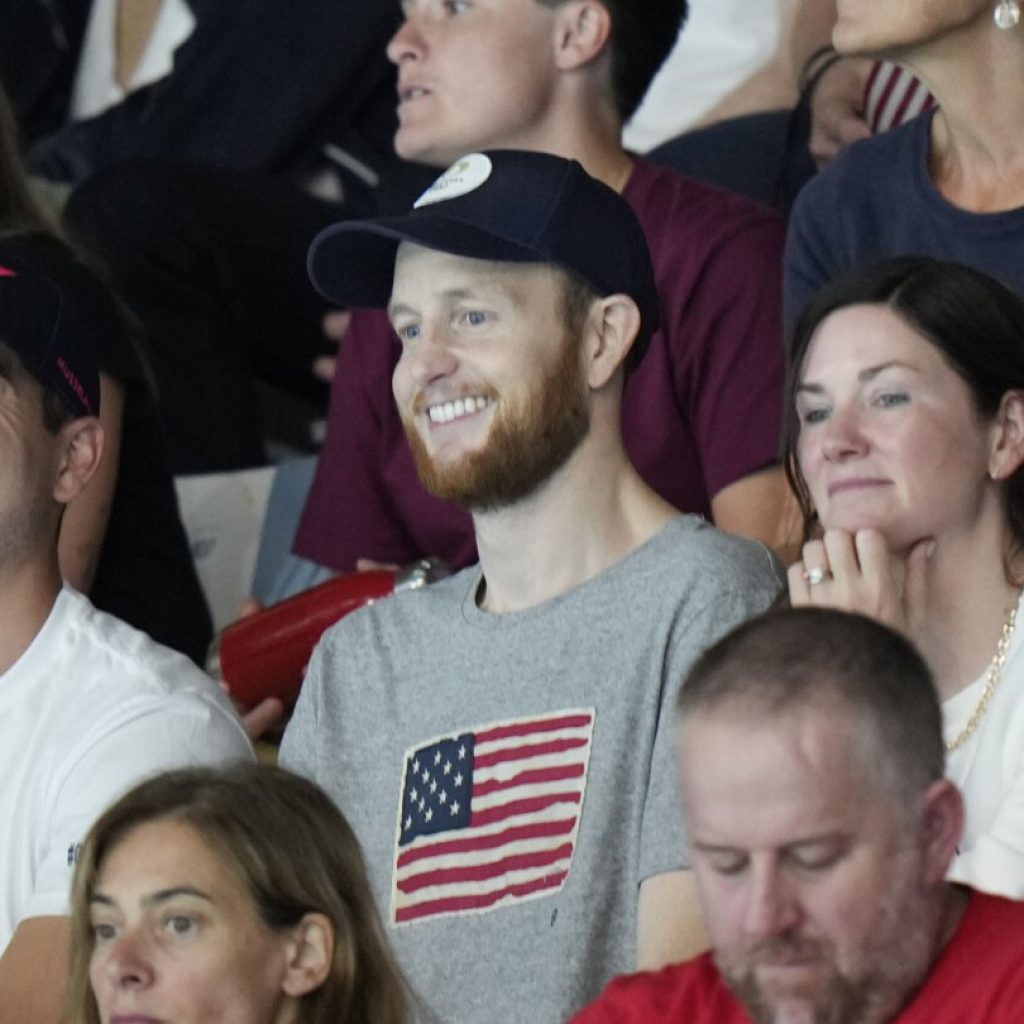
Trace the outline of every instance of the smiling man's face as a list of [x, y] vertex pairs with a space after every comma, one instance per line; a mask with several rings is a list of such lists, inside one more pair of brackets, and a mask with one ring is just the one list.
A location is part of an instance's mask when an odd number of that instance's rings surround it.
[[581, 361], [579, 332], [565, 322], [565, 275], [548, 265], [496, 263], [456, 256], [405, 243], [399, 248], [389, 314], [404, 348], [393, 378], [394, 393], [423, 483], [434, 495], [480, 510], [504, 507], [531, 495], [570, 458], [589, 428], [589, 397]]

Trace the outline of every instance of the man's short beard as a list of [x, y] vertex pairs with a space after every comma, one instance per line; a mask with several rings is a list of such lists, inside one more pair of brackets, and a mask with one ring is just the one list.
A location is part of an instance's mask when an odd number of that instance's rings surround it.
[[[743, 1005], [754, 1024], [857, 1024], [868, 1019], [865, 1015], [869, 1000], [863, 982], [855, 985], [837, 971], [829, 979], [823, 992], [799, 1007], [800, 1012], [788, 1013], [781, 1011], [778, 1005], [767, 998], [756, 978], [754, 968], [742, 972], [727, 973], [728, 985]], [[772, 948], [783, 956], [794, 944], [782, 938], [766, 943], [763, 952], [769, 955]]]
[[[746, 956], [742, 965], [729, 962], [727, 958], [715, 956], [721, 973], [755, 1024], [887, 1024], [902, 1008], [919, 985], [925, 981], [936, 954], [936, 902], [919, 889], [921, 856], [916, 845], [908, 845], [893, 854], [890, 877], [891, 889], [874, 936], [880, 939], [871, 956], [864, 956], [855, 976], [844, 975], [835, 963], [835, 952], [830, 944], [782, 936], [765, 941], [753, 955]], [[751, 958], [779, 956], [819, 954], [833, 960], [833, 971], [815, 1000], [808, 999], [799, 1012], [779, 1013], [778, 1000], [769, 1000], [756, 978]]]
[[483, 448], [450, 462], [435, 462], [415, 426], [403, 416], [403, 422], [421, 481], [432, 495], [482, 513], [508, 507], [530, 496], [566, 463], [590, 429], [589, 395], [580, 364], [580, 332], [567, 331], [562, 339], [559, 355], [539, 390], [522, 405], [511, 408], [499, 400], [493, 422]]

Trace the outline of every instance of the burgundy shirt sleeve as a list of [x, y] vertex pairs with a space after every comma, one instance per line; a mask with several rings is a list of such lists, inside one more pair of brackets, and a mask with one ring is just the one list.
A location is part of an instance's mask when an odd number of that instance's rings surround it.
[[707, 486], [712, 497], [732, 483], [778, 462], [784, 385], [784, 360], [781, 323], [783, 225], [766, 217], [723, 235], [707, 256], [697, 314], [684, 315], [686, 328], [697, 335], [697, 344], [691, 349], [692, 371], [687, 375], [688, 401]]
[[357, 559], [363, 557], [402, 564], [419, 557], [386, 489], [381, 470], [381, 432], [393, 402], [390, 374], [396, 355], [389, 323], [379, 311], [354, 311], [348, 333], [340, 347], [330, 398], [327, 435], [294, 544], [295, 553], [339, 571], [353, 571]]
[[781, 302], [784, 224], [775, 214], [753, 203], [640, 160], [624, 194], [641, 220], [649, 243], [662, 302], [663, 324], [625, 393], [624, 433], [630, 455], [647, 481], [681, 511], [710, 513], [710, 500], [726, 486], [778, 462], [784, 379]]

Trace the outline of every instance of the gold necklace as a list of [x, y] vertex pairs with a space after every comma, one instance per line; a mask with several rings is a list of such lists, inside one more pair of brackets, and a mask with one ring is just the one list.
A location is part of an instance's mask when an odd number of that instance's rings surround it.
[[978, 727], [988, 708], [1000, 680], [1007, 656], [1007, 652], [1014, 632], [1017, 609], [1014, 605], [1002, 627], [1002, 633], [997, 645], [995, 656], [986, 674], [983, 692], [967, 724], [955, 739], [945, 742], [946, 752], [950, 753], [960, 748], [968, 740]]

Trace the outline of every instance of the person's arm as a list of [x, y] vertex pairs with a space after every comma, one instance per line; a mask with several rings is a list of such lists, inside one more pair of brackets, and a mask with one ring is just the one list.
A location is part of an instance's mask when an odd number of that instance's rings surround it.
[[719, 491], [712, 500], [712, 514], [716, 526], [725, 531], [761, 540], [775, 550], [787, 565], [798, 557], [801, 532], [801, 518], [798, 505], [780, 466], [775, 466], [743, 478]]
[[780, 0], [781, 16], [777, 47], [767, 63], [747, 77], [703, 115], [693, 127], [698, 127], [763, 111], [779, 110], [796, 104], [801, 69], [808, 56], [828, 42], [835, 17], [835, 6], [830, 20], [827, 10], [828, 3], [823, 0]]
[[811, 123], [809, 143], [810, 151], [820, 169], [828, 165], [845, 146], [870, 137], [871, 132], [865, 118], [864, 101], [865, 90], [873, 62], [862, 58], [843, 57], [833, 63], [824, 71], [815, 86], [810, 99]]
[[198, 7], [196, 29], [175, 53], [172, 70], [164, 79], [138, 90], [96, 117], [70, 124], [38, 143], [30, 152], [30, 169], [46, 177], [78, 182], [98, 168], [129, 158], [163, 158], [197, 160], [250, 172], [277, 171], [313, 138], [353, 123], [391, 79], [384, 49], [399, 20], [398, 5], [318, 2], [297, 17], [293, 6], [270, 0], [242, 4], [222, 1]]
[[799, 0], [790, 43], [790, 59], [798, 89], [802, 93], [809, 88], [810, 120], [809, 148], [819, 167], [823, 168], [847, 145], [871, 135], [864, 118], [863, 102], [865, 86], [872, 62], [864, 59], [829, 55], [832, 30], [837, 18], [837, 0]]
[[777, 53], [769, 63], [753, 73], [699, 117], [691, 127], [695, 129], [726, 120], [760, 112], [793, 107], [797, 98], [797, 89], [788, 60]]
[[61, 916], [45, 916], [26, 919], [19, 924], [10, 942], [0, 957], [0, 1018], [4, 1024], [57, 1024], [61, 1020], [67, 975], [68, 952], [70, 932], [69, 918]]
[[834, 0], [785, 0], [783, 20], [779, 36], [779, 45], [770, 61], [747, 78], [701, 117], [699, 124], [709, 124], [719, 120], [756, 112], [793, 106], [797, 101], [801, 71], [810, 55], [829, 44], [836, 13]]
[[83, 492], [67, 506], [61, 524], [58, 552], [62, 576], [73, 588], [88, 594], [93, 581], [105, 534], [116, 485], [120, 457], [124, 394], [122, 386], [106, 374], [100, 373], [101, 388], [100, 421], [105, 433], [104, 452], [98, 469]]
[[694, 435], [716, 527], [764, 541], [772, 546], [782, 545], [792, 520], [778, 459], [785, 372], [781, 321], [781, 270], [785, 225], [756, 207], [723, 208], [715, 224], [707, 223], [708, 247], [692, 290], [673, 305], [672, 347], [677, 376], [676, 390]]
[[655, 970], [667, 964], [685, 961], [703, 952], [710, 945], [703, 923], [695, 873], [686, 866], [686, 830], [682, 802], [675, 706], [680, 685], [695, 658], [734, 626], [763, 611], [775, 596], [777, 577], [769, 559], [753, 560], [745, 553], [735, 565], [736, 589], [716, 596], [675, 638], [668, 656], [661, 706], [652, 755], [640, 837], [640, 882], [638, 888], [636, 970]]
[[321, 778], [320, 745], [324, 738], [319, 724], [324, 682], [332, 669], [324, 664], [331, 661], [322, 639], [315, 648], [305, 673], [300, 693], [283, 735], [279, 749], [278, 763], [292, 772], [319, 783]]
[[708, 948], [708, 939], [702, 921], [695, 879], [692, 870], [679, 870], [653, 876], [640, 883], [638, 907], [636, 970], [655, 970], [667, 964], [688, 960]]
[[788, 36], [788, 60], [794, 76], [794, 80], [798, 81], [801, 73], [811, 56], [822, 48], [830, 45], [833, 27], [837, 17], [837, 7], [836, 0], [797, 0], [793, 6]]

